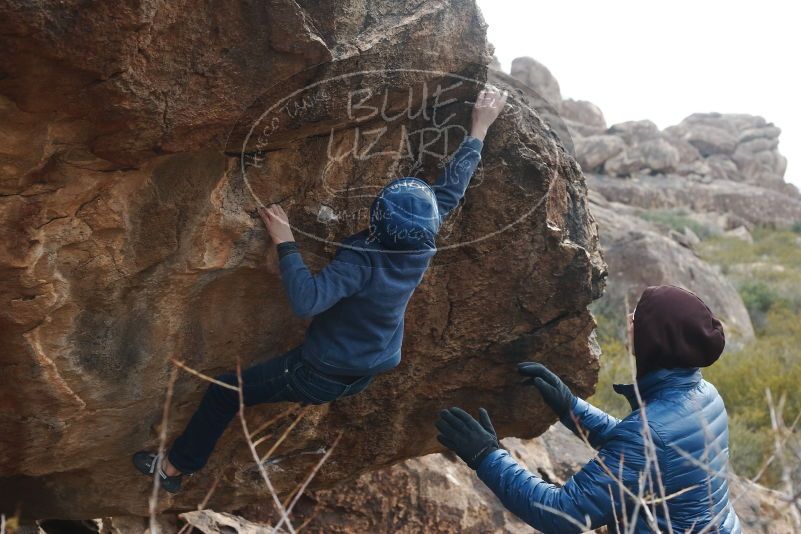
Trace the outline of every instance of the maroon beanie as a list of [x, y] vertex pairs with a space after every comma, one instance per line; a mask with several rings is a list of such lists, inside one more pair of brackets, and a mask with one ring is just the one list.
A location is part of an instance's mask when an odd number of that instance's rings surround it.
[[634, 351], [639, 375], [657, 368], [689, 368], [709, 366], [719, 358], [725, 346], [725, 337], [722, 325], [700, 298], [688, 291], [674, 286], [658, 286], [647, 288], [643, 293], [636, 307], [634, 318]]

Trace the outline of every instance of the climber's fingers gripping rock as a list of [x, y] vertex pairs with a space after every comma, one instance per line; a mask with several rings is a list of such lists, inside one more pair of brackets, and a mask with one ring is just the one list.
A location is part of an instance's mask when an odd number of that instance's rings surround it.
[[476, 100], [472, 113], [472, 129], [473, 135], [482, 139], [489, 127], [497, 118], [505, 106], [508, 95], [508, 91], [501, 92], [500, 90], [491, 86], [489, 86], [480, 92]]
[[281, 206], [277, 204], [272, 204], [267, 207], [259, 207], [258, 212], [272, 240], [276, 245], [285, 242], [295, 241], [288, 219], [287, 215]]

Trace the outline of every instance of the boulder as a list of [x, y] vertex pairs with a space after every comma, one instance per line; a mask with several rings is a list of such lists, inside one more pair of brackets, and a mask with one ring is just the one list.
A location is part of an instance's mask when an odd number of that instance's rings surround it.
[[637, 121], [630, 121], [614, 124], [606, 131], [610, 134], [620, 136], [628, 144], [633, 144], [658, 138], [660, 135], [659, 129], [655, 123], [649, 120], [641, 120]]
[[[209, 376], [278, 355], [301, 342], [307, 323], [292, 315], [277, 270], [277, 257], [254, 210], [259, 203], [280, 202], [287, 208], [305, 257], [315, 271], [335, 252], [327, 243], [364, 228], [372, 192], [403, 171], [431, 180], [466, 132], [472, 100], [487, 78], [486, 24], [472, 3], [361, 2], [232, 2], [222, 11], [212, 6], [159, 0], [110, 5], [69, 0], [57, 3], [5, 2], [0, 13], [0, 112], [4, 123], [0, 215], [2, 221], [0, 343], [0, 513], [20, 509], [25, 517], [87, 518], [120, 515], [146, 516], [152, 482], [131, 467], [132, 452], [157, 446], [161, 429], [171, 441], [191, 416], [207, 384], [183, 370], [176, 377], [166, 422], [161, 419], [176, 359]], [[509, 100], [517, 112], [503, 114], [487, 136], [480, 167], [462, 205], [441, 232], [438, 255], [407, 309], [403, 363], [360, 395], [308, 410], [264, 468], [284, 499], [342, 434], [340, 443], [313, 483], [318, 489], [400, 461], [441, 450], [432, 424], [440, 407], [487, 405], [502, 436], [532, 437], [544, 431], [556, 418], [519, 383], [513, 368], [518, 360], [541, 360], [556, 369], [581, 396], [592, 393], [599, 365], [589, 304], [601, 295], [605, 270], [582, 174], [538, 114], [522, 104], [514, 93]], [[220, 477], [208, 506], [223, 513], [269, 497], [236, 422], [224, 435], [207, 469], [186, 481], [183, 493], [157, 501], [160, 512], [193, 510]], [[284, 405], [249, 408], [245, 415], [252, 430], [287, 410]], [[257, 451], [263, 455], [292, 421], [285, 418], [272, 426]], [[433, 128], [428, 113], [438, 104], [450, 127]], [[373, 98], [351, 107], [353, 95]], [[385, 105], [385, 117], [369, 112]], [[422, 143], [425, 132], [440, 134]]]
[[638, 173], [645, 168], [644, 162], [637, 156], [636, 152], [629, 147], [624, 149], [615, 156], [608, 159], [605, 163], [603, 169], [604, 174], [611, 176], [623, 177], [627, 177]]
[[738, 140], [730, 133], [723, 129], [701, 124], [690, 127], [684, 137], [685, 140], [698, 149], [703, 156], [707, 156], [720, 154], [725, 155], [733, 154]]
[[520, 57], [513, 59], [510, 74], [517, 79], [532, 89], [542, 97], [555, 108], [559, 109], [562, 99], [559, 83], [547, 67], [534, 59], [529, 57]]
[[642, 161], [644, 168], [650, 170], [652, 174], [672, 172], [680, 163], [681, 157], [678, 149], [668, 141], [660, 137], [639, 143], [630, 149], [632, 153], [631, 157]]
[[681, 232], [671, 229], [668, 235], [675, 241], [682, 246], [689, 249], [694, 249], [702, 241], [693, 230], [688, 227], [684, 227]]
[[574, 139], [574, 145], [576, 152], [577, 159], [583, 170], [588, 171], [598, 170], [606, 161], [623, 151], [625, 147], [625, 143], [620, 137], [613, 135], [593, 135], [586, 137], [578, 138]]
[[781, 133], [781, 129], [771, 124], [765, 127], [751, 128], [746, 129], [740, 132], [738, 140], [741, 144], [756, 139], [778, 139]]
[[607, 128], [606, 122], [603, 113], [598, 106], [588, 101], [569, 99], [561, 101], [560, 109], [562, 117], [567, 120], [593, 128], [598, 129], [599, 133]]
[[739, 136], [739, 133], [748, 129], [761, 128], [767, 126], [767, 122], [763, 117], [746, 114], [726, 114], [715, 112], [709, 113], [694, 113], [682, 120], [680, 124], [692, 128], [698, 126], [706, 126], [724, 130], [733, 135]]
[[669, 143], [672, 147], [676, 149], [679, 155], [679, 164], [691, 164], [701, 159], [702, 157], [698, 149], [683, 139], [666, 134], [662, 136], [663, 140]]
[[747, 228], [743, 226], [738, 227], [727, 231], [723, 234], [726, 237], [737, 239], [744, 241], [748, 243], [753, 243], [753, 238], [751, 234]]
[[661, 174], [671, 172], [679, 168], [680, 158], [679, 151], [668, 141], [660, 137], [641, 141], [625, 148], [616, 155], [608, 159], [604, 166], [604, 173], [615, 176], [628, 176], [642, 172], [649, 174]]
[[708, 169], [707, 173], [713, 180], [735, 182], [741, 182], [745, 179], [740, 172], [738, 167], [732, 158], [726, 155], [716, 154], [705, 158], [704, 163]]

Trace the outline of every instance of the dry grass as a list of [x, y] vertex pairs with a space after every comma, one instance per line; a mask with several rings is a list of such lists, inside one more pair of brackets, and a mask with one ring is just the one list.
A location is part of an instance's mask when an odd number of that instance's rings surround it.
[[[269, 495], [280, 518], [279, 522], [274, 526], [269, 526], [270, 532], [296, 534], [313, 518], [309, 517], [299, 529], [294, 527], [291, 518], [291, 512], [321, 468], [329, 459], [342, 437], [341, 432], [322, 457], [308, 474], [282, 502], [264, 466], [266, 462], [290, 436], [292, 432], [308, 411], [308, 407], [293, 406], [282, 412], [253, 430], [249, 430], [249, 425], [245, 416], [245, 407], [242, 389], [242, 375], [240, 362], [237, 360], [237, 371], [238, 387], [223, 383], [196, 370], [177, 360], [171, 360], [174, 365], [171, 371], [166, 390], [162, 413], [159, 440], [159, 465], [165, 453], [167, 432], [175, 382], [179, 368], [201, 380], [234, 390], [238, 393], [239, 401], [238, 417], [246, 445], [257, 467], [265, 486], [265, 493]], [[273, 435], [268, 433], [258, 439], [254, 438], [281, 420], [294, 415], [294, 420], [287, 427], [264, 455], [260, 456], [257, 450], [257, 446], [271, 439]], [[158, 464], [154, 478], [153, 492], [149, 500], [150, 522], [149, 534], [157, 534], [159, 530], [157, 519], [159, 497]], [[205, 509], [219, 485], [224, 473], [217, 473], [212, 484], [202, 500], [197, 506], [197, 510]], [[184, 534], [192, 527], [186, 523], [178, 532]], [[2, 516], [2, 534], [6, 533], [6, 517]]]

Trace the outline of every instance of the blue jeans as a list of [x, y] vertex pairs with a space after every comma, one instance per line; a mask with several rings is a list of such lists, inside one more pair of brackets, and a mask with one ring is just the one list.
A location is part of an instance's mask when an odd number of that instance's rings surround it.
[[[372, 380], [373, 376], [355, 377], [348, 379], [323, 373], [311, 367], [301, 359], [301, 347], [299, 346], [280, 356], [252, 366], [242, 372], [243, 398], [245, 406], [286, 401], [307, 404], [324, 404], [343, 397], [354, 395], [364, 390]], [[239, 409], [239, 395], [237, 391], [211, 383], [208, 388], [197, 410], [192, 417], [183, 433], [176, 440], [170, 449], [168, 457], [171, 464], [183, 473], [192, 473], [202, 468], [206, 463], [220, 437]], [[238, 382], [236, 373], [227, 373], [216, 377], [219, 381], [236, 386]]]

